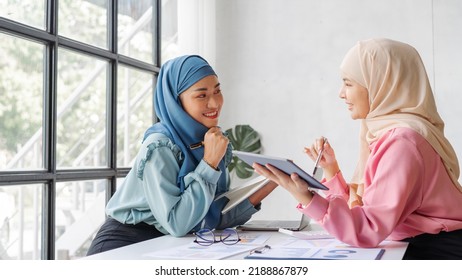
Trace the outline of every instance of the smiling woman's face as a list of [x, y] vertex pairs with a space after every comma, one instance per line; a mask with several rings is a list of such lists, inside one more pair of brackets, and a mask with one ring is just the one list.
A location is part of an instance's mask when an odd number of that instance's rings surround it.
[[348, 106], [348, 110], [350, 110], [352, 119], [365, 119], [370, 110], [369, 95], [367, 89], [356, 82], [352, 80], [347, 77], [343, 77], [343, 84], [339, 93], [339, 97], [345, 100], [345, 102]]
[[217, 76], [211, 75], [200, 80], [185, 91], [180, 94], [179, 99], [185, 111], [194, 119], [198, 122], [209, 128], [217, 126], [222, 106], [224, 101]]

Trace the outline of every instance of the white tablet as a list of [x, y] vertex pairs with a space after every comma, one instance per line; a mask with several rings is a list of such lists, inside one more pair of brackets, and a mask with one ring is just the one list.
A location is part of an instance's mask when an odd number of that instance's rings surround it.
[[257, 163], [263, 166], [269, 164], [275, 167], [289, 175], [296, 172], [299, 176], [307, 182], [310, 187], [323, 190], [328, 190], [328, 188], [321, 183], [312, 176], [307, 173], [292, 161], [288, 159], [275, 157], [264, 155], [258, 154], [239, 151], [233, 151], [233, 154], [251, 166], [255, 163]]

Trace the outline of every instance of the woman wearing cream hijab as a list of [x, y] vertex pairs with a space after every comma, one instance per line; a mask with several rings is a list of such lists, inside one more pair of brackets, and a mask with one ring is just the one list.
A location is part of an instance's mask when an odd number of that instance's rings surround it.
[[324, 197], [309, 191], [306, 183], [295, 174], [289, 176], [268, 165], [269, 171], [255, 164], [256, 171], [281, 185], [299, 201], [298, 210], [315, 220], [338, 239], [353, 246], [374, 247], [385, 239], [410, 241], [404, 259], [462, 259], [462, 188], [458, 181], [459, 165], [454, 149], [444, 135], [444, 123], [438, 113], [432, 92], [424, 66], [418, 53], [411, 45], [387, 39], [372, 39], [358, 42], [346, 55], [341, 65], [343, 84], [339, 96], [344, 99], [351, 113], [351, 118], [361, 120], [360, 151], [358, 163], [351, 182], [347, 183], [340, 170], [333, 149], [327, 141], [318, 140], [305, 151], [314, 160], [323, 144], [324, 152], [319, 165], [323, 168], [324, 174], [323, 182], [329, 189]]

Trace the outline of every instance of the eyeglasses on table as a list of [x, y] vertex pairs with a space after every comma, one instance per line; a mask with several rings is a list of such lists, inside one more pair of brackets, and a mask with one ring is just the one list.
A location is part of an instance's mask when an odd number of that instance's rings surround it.
[[[223, 229], [222, 231], [215, 233], [215, 231], [210, 229], [205, 228], [193, 233], [197, 238], [193, 241], [203, 246], [209, 246], [215, 243], [219, 243], [220, 242], [226, 245], [233, 245], [239, 242], [240, 240], [237, 230], [230, 228]], [[218, 236], [218, 241], [217, 239]]]

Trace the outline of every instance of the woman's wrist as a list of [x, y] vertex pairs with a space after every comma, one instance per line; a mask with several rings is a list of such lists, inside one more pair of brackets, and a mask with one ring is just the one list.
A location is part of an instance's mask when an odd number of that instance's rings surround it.
[[315, 193], [314, 191], [310, 191], [305, 195], [299, 199], [299, 203], [301, 204], [302, 208], [306, 208], [311, 202]]
[[218, 167], [214, 165], [204, 158], [203, 157], [203, 161], [212, 168], [216, 170], [218, 170]]
[[336, 164], [330, 168], [327, 168], [323, 169], [324, 178], [327, 180], [329, 180], [334, 177], [340, 172], [340, 168], [339, 168], [338, 164]]

